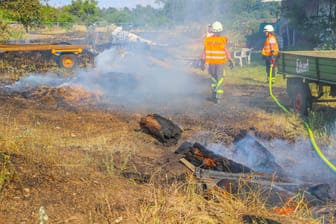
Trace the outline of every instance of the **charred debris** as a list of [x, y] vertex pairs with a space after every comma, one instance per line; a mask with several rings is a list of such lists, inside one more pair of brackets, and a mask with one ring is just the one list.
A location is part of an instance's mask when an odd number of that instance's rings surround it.
[[[235, 148], [234, 153], [244, 159], [244, 164], [232, 160], [221, 155], [216, 154], [205, 146], [197, 142], [194, 143], [186, 141], [179, 145], [175, 151], [176, 155], [181, 157], [179, 161], [192, 172], [196, 179], [202, 192], [206, 191], [213, 188], [224, 190], [240, 197], [248, 197], [248, 193], [259, 192], [261, 196], [265, 196], [265, 204], [271, 208], [275, 208], [275, 212], [279, 214], [290, 214], [303, 203], [309, 207], [313, 214], [318, 218], [330, 215], [331, 211], [336, 217], [336, 211], [329, 207], [329, 204], [335, 202], [330, 192], [330, 185], [325, 183], [314, 183], [301, 181], [292, 177], [277, 163], [275, 158], [269, 150], [253, 136], [249, 133], [246, 134], [233, 142]], [[165, 146], [173, 146], [177, 144], [184, 130], [169, 119], [163, 117], [157, 114], [150, 114], [141, 118], [140, 123], [141, 130], [155, 138]], [[244, 215], [244, 223], [279, 223], [279, 222], [256, 216]]]

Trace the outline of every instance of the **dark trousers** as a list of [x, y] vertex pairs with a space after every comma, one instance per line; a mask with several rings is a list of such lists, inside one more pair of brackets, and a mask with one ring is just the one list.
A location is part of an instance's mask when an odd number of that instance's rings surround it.
[[[267, 80], [270, 76], [271, 60], [272, 57], [270, 56], [264, 57], [265, 59], [266, 70]], [[277, 57], [275, 57], [275, 60], [273, 66], [272, 73], [272, 77], [275, 77], [275, 73], [276, 65]]]
[[222, 98], [223, 93], [224, 89], [224, 83], [223, 85], [224, 77], [224, 64], [209, 64], [208, 67], [208, 71], [212, 78], [211, 77], [212, 82], [211, 86], [212, 92], [212, 97], [218, 99]]
[[217, 81], [223, 77], [224, 73], [224, 64], [209, 64], [208, 68], [208, 72], [211, 76], [217, 80]]

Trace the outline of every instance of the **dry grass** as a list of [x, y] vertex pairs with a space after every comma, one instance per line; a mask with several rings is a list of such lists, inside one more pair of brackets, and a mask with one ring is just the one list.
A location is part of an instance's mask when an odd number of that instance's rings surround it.
[[[82, 108], [71, 110], [64, 108], [49, 108], [36, 99], [32, 100], [11, 96], [0, 96], [0, 103], [0, 220], [5, 223], [35, 223], [39, 221], [38, 212], [40, 206], [44, 207], [50, 223], [201, 223], [243, 223], [244, 214], [267, 218], [284, 223], [318, 223], [304, 203], [296, 207], [293, 213], [281, 215], [274, 212], [274, 208], [266, 206], [265, 202], [268, 196], [261, 193], [260, 189], [253, 189], [247, 194], [232, 194], [217, 188], [204, 191], [200, 189], [199, 183], [184, 166], [178, 163], [178, 157], [173, 153], [177, 146], [164, 147], [151, 137], [135, 130], [139, 128], [138, 124], [141, 112], [134, 113], [116, 109], [108, 111], [98, 109]], [[207, 113], [202, 116], [191, 114], [173, 115], [173, 120], [190, 130], [185, 132], [181, 141], [195, 138], [200, 132], [207, 130], [213, 134], [207, 140], [223, 140], [217, 135], [223, 135], [228, 144], [243, 130], [253, 129], [264, 138], [281, 138], [294, 141], [304, 130], [297, 115], [289, 116], [281, 112], [265, 94], [267, 89], [264, 83], [263, 66], [252, 65], [244, 69], [236, 68], [226, 74], [225, 83], [230, 101], [221, 108], [209, 107]], [[280, 78], [276, 88], [277, 94], [283, 92], [285, 84]], [[247, 95], [235, 96], [235, 91], [247, 90]], [[199, 72], [198, 76], [205, 76], [205, 72]], [[242, 189], [244, 185], [243, 180], [238, 187]], [[125, 173], [132, 174], [125, 177]]]
[[[310, 218], [303, 218], [310, 212], [305, 208], [299, 208], [289, 215], [279, 215], [274, 213], [272, 209], [267, 208], [264, 203], [264, 199], [265, 195], [260, 195], [260, 192], [255, 190], [250, 192], [243, 198], [231, 194], [223, 190], [215, 188], [201, 194], [198, 193], [197, 181], [190, 176], [189, 182], [182, 184], [174, 184], [168, 188], [153, 188], [143, 204], [140, 208], [140, 213], [137, 217], [139, 223], [215, 223], [243, 223], [243, 217], [249, 215], [269, 219], [283, 223], [319, 223], [318, 221]], [[244, 185], [243, 181], [240, 186]]]
[[[6, 112], [2, 110], [0, 125], [2, 154], [6, 155], [6, 162], [2, 162], [2, 180], [4, 188], [1, 195], [1, 200], [11, 207], [9, 208], [0, 207], [1, 214], [6, 211], [8, 215], [4, 220], [14, 223], [25, 220], [30, 223], [38, 221], [37, 211], [43, 205], [51, 223], [61, 223], [65, 222], [76, 223], [214, 223], [243, 223], [242, 219], [243, 215], [253, 215], [289, 223], [319, 223], [315, 220], [307, 217], [307, 211], [298, 210], [293, 214], [286, 216], [275, 215], [272, 208], [267, 208], [264, 204], [263, 196], [257, 191], [253, 191], [243, 199], [219, 189], [213, 189], [206, 192], [199, 191], [197, 180], [190, 176], [184, 182], [178, 181], [170, 182], [165, 171], [157, 166], [147, 172], [152, 175], [163, 175], [163, 180], [152, 179], [144, 184], [131, 179], [125, 179], [120, 175], [125, 171], [140, 172], [133, 162], [146, 155], [150, 156], [154, 151], [161, 152], [157, 147], [150, 149], [153, 143], [150, 137], [130, 130], [136, 128], [137, 123], [124, 121], [138, 118], [130, 115], [107, 114], [103, 112], [84, 111], [79, 114], [65, 111], [35, 110], [31, 107], [21, 109], [8, 107]], [[17, 197], [17, 201], [24, 200], [29, 201], [29, 206], [19, 206], [9, 198]], [[12, 213], [20, 209], [20, 214], [14, 217]], [[25, 219], [25, 215], [32, 212], [36, 214]], [[21, 191], [11, 191], [13, 187]], [[72, 209], [74, 201], [77, 205]]]

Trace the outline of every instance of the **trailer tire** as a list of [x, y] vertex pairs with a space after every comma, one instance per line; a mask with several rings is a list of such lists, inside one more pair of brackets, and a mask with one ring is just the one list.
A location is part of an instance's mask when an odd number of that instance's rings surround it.
[[308, 113], [308, 108], [311, 108], [312, 100], [311, 93], [308, 84], [302, 83], [301, 84], [297, 84], [295, 89], [293, 89], [293, 94], [292, 99], [294, 111], [303, 115], [307, 115]]
[[286, 88], [287, 94], [291, 99], [293, 99], [294, 93], [297, 88], [298, 85], [303, 85], [303, 80], [300, 78], [287, 78], [286, 84]]
[[79, 61], [76, 55], [72, 54], [63, 54], [59, 56], [58, 63], [59, 67], [66, 69], [72, 70], [77, 68], [79, 65]]

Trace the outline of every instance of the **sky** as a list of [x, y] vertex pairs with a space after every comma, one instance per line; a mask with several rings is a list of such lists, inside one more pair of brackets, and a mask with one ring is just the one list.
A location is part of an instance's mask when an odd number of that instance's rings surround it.
[[[133, 8], [137, 5], [141, 5], [144, 6], [148, 5], [157, 6], [157, 4], [153, 3], [156, 1], [154, 0], [98, 0], [98, 7], [103, 8], [113, 7], [116, 8], [125, 8], [123, 7]], [[71, 0], [49, 0], [49, 5], [56, 7], [61, 7], [59, 6], [67, 5], [71, 4]]]

